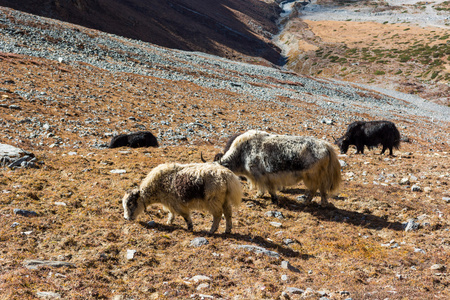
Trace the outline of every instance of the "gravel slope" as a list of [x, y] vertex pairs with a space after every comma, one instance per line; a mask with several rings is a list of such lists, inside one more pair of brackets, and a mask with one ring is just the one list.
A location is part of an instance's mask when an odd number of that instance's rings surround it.
[[38, 29], [31, 26], [43, 18], [3, 8], [0, 12], [1, 34], [0, 52], [20, 54], [51, 59], [69, 64], [87, 63], [100, 68], [116, 72], [127, 72], [158, 77], [176, 81], [187, 80], [204, 87], [220, 88], [235, 92], [251, 95], [253, 100], [279, 103], [277, 98], [281, 96], [313, 103], [323, 107], [349, 113], [368, 109], [377, 118], [396, 119], [399, 111], [403, 115], [413, 115], [443, 121], [450, 122], [450, 108], [432, 106], [422, 101], [411, 101], [411, 97], [395, 93], [396, 98], [385, 95], [373, 97], [368, 96], [367, 91], [348, 84], [308, 78], [279, 69], [236, 62], [207, 54], [166, 49], [142, 42], [128, 39], [46, 19], [44, 29]]

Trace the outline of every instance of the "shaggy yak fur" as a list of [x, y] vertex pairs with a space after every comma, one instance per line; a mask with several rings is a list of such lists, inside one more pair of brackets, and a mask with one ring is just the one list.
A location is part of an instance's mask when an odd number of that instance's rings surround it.
[[214, 163], [183, 164], [172, 163], [160, 165], [153, 169], [142, 182], [140, 187], [127, 192], [123, 198], [124, 218], [128, 220], [133, 220], [144, 211], [147, 206], [156, 203], [161, 203], [169, 212], [168, 225], [173, 222], [175, 213], [181, 215], [185, 220], [187, 224], [188, 230], [193, 230], [193, 226], [190, 214], [191, 210], [209, 211], [213, 216], [213, 223], [209, 233], [214, 233], [218, 228], [222, 215], [225, 215], [226, 225], [225, 233], [230, 233], [232, 226], [232, 206], [237, 206], [241, 203], [242, 195], [242, 190], [239, 178], [226, 168]]
[[127, 134], [123, 134], [113, 137], [109, 145], [109, 148], [114, 148], [127, 146], [132, 148], [145, 147], [158, 147], [158, 143], [156, 138], [151, 132], [145, 131], [137, 132]]
[[270, 134], [266, 132], [251, 130], [235, 138], [230, 148], [218, 162], [238, 175], [246, 177], [257, 190], [259, 195], [263, 195], [265, 191], [269, 191], [273, 201], [277, 200], [276, 191], [286, 186], [296, 185], [302, 179], [309, 191], [306, 199], [306, 204], [311, 201], [318, 189], [320, 193], [322, 206], [328, 206], [327, 195], [338, 190], [341, 180], [340, 165], [335, 152], [331, 145], [324, 141], [310, 137], [279, 135]]
[[370, 149], [381, 144], [383, 147], [381, 154], [384, 154], [385, 150], [389, 149], [391, 155], [393, 155], [393, 148], [398, 149], [400, 144], [400, 134], [394, 123], [387, 121], [356, 121], [349, 125], [345, 134], [334, 142], [338, 146], [343, 154], [347, 152], [350, 145], [355, 145], [358, 153], [364, 154], [364, 146], [366, 146]]

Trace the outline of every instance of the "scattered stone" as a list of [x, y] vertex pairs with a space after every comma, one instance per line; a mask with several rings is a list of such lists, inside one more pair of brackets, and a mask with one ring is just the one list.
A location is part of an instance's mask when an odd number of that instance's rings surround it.
[[425, 254], [426, 253], [423, 249], [417, 248], [415, 248], [414, 251], [416, 253], [421, 253]]
[[55, 202], [54, 204], [58, 206], [66, 206], [68, 205], [64, 202]]
[[282, 223], [276, 222], [270, 222], [270, 225], [274, 227], [279, 228], [282, 226]]
[[58, 293], [52, 292], [37, 292], [36, 295], [38, 298], [53, 299], [60, 299], [61, 297], [62, 296]]
[[343, 168], [348, 166], [348, 165], [345, 161], [341, 160], [339, 160], [340, 166]]
[[137, 251], [135, 250], [128, 249], [127, 252], [126, 256], [127, 260], [133, 260], [135, 255]]
[[420, 224], [415, 222], [418, 220], [416, 219], [409, 219], [407, 223], [403, 223], [403, 225], [405, 229], [406, 232], [413, 231], [415, 231], [419, 229], [420, 228]]
[[287, 275], [283, 274], [281, 277], [281, 280], [284, 281], [288, 281], [288, 279], [289, 279]]
[[333, 125], [334, 123], [335, 122], [331, 119], [330, 119], [325, 118], [321, 120], [321, 123], [324, 124], [329, 125]]
[[207, 289], [210, 287], [209, 283], [201, 283], [201, 284], [197, 286], [196, 290], [198, 291], [202, 290]]
[[206, 238], [202, 237], [196, 237], [198, 238], [194, 238], [190, 243], [190, 246], [194, 247], [198, 247], [203, 246], [209, 244], [209, 242]]
[[65, 267], [63, 266], [70, 267], [74, 267], [76, 266], [72, 263], [61, 261], [55, 261], [37, 260], [25, 260], [24, 262], [24, 266], [29, 269], [36, 269], [41, 266], [56, 267], [54, 268]]
[[401, 185], [409, 185], [410, 183], [410, 179], [407, 177], [403, 178], [402, 178], [399, 183]]
[[288, 261], [282, 261], [281, 266], [283, 269], [287, 269], [293, 272], [299, 273], [300, 271], [300, 270], [291, 265]]
[[13, 210], [14, 214], [19, 215], [26, 217], [31, 217], [38, 216], [38, 214], [36, 212], [32, 211], [25, 210], [19, 209], [15, 209]]
[[284, 217], [282, 213], [278, 211], [268, 211], [264, 214], [269, 217], [274, 217], [280, 219], [284, 219]]
[[152, 220], [151, 222], [150, 220], [147, 224], [147, 226], [151, 228], [156, 227], [156, 222]]
[[10, 227], [13, 228], [21, 224], [17, 222], [14, 222], [13, 225], [12, 223]]
[[268, 250], [262, 247], [250, 245], [239, 245], [238, 244], [237, 249], [243, 249], [247, 251], [251, 251], [257, 254], [263, 254], [267, 256], [278, 258], [281, 256], [276, 252]]
[[444, 271], [446, 269], [445, 265], [441, 264], [435, 264], [430, 267], [431, 270], [440, 271]]
[[450, 197], [443, 197], [443, 199], [442, 197], [443, 201], [447, 202], [445, 203], [450, 203]]
[[202, 275], [196, 275], [189, 279], [189, 281], [198, 283], [197, 282], [209, 281], [213, 280], [210, 277]]
[[411, 191], [416, 192], [421, 192], [422, 190], [422, 188], [418, 185], [416, 184], [411, 187]]
[[115, 174], [125, 174], [126, 172], [126, 170], [122, 169], [113, 169], [115, 170], [111, 170], [110, 173]]
[[300, 295], [304, 293], [305, 291], [301, 289], [293, 287], [287, 287], [285, 290], [286, 293], [291, 294], [295, 294]]
[[291, 239], [287, 238], [288, 239], [283, 239], [283, 243], [286, 245], [289, 245], [295, 243], [295, 241]]

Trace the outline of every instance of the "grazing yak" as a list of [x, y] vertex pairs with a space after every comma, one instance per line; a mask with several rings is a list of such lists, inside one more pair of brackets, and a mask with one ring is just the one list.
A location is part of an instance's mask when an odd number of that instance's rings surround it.
[[311, 201], [318, 189], [320, 193], [322, 206], [328, 206], [327, 194], [334, 192], [338, 189], [341, 181], [340, 165], [335, 152], [331, 145], [324, 141], [310, 137], [279, 135], [275, 135], [262, 131], [251, 130], [238, 136], [233, 142], [229, 150], [218, 160], [219, 164], [228, 168], [236, 174], [248, 178], [261, 196], [265, 191], [269, 191], [273, 201], [277, 200], [276, 191], [284, 187], [294, 185], [303, 180], [309, 192], [306, 198], [306, 204]]
[[147, 131], [139, 131], [141, 132], [136, 132], [125, 134], [118, 135], [113, 137], [108, 147], [110, 148], [114, 148], [127, 146], [132, 148], [145, 147], [158, 147], [158, 143], [156, 138], [151, 132]]
[[400, 134], [394, 123], [387, 121], [356, 121], [349, 125], [345, 134], [335, 141], [343, 154], [347, 152], [350, 145], [355, 145], [358, 153], [364, 154], [364, 146], [366, 146], [370, 149], [381, 144], [383, 147], [381, 154], [384, 154], [385, 150], [389, 149], [391, 157], [393, 154], [393, 148], [398, 149], [400, 144]]
[[193, 230], [193, 226], [190, 214], [191, 210], [209, 211], [213, 216], [213, 221], [210, 233], [214, 233], [218, 228], [222, 215], [225, 215], [226, 225], [225, 233], [230, 233], [232, 226], [232, 206], [237, 206], [241, 203], [242, 195], [242, 188], [238, 177], [226, 168], [214, 163], [202, 163], [186, 164], [170, 163], [168, 164], [162, 164], [153, 169], [142, 182], [140, 187], [127, 192], [123, 198], [122, 202], [124, 210], [124, 218], [128, 220], [133, 220], [144, 211], [147, 206], [156, 203], [160, 203], [169, 211], [168, 224], [173, 222], [175, 214], [181, 215], [187, 223], [188, 230]]

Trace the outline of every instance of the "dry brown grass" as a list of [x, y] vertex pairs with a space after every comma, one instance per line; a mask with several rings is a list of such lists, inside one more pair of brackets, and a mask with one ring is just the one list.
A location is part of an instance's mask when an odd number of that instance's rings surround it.
[[[200, 162], [200, 152], [210, 159], [225, 143], [222, 124], [228, 124], [225, 133], [237, 132], [243, 129], [238, 121], [239, 111], [248, 126], [260, 125], [263, 117], [270, 116], [278, 121], [265, 124], [273, 132], [331, 137], [344, 131], [346, 123], [331, 127], [320, 124], [307, 131], [303, 125], [317, 122], [317, 117], [329, 115], [312, 104], [298, 103], [303, 113], [286, 108], [282, 113], [275, 104], [263, 105], [245, 100], [246, 96], [225, 91], [201, 88], [192, 83], [171, 81], [129, 74], [113, 74], [87, 65], [77, 67], [14, 55], [1, 55], [0, 72], [6, 75], [0, 84], [3, 103], [20, 105], [21, 111], [0, 107], [0, 121], [4, 135], [0, 135], [0, 142], [17, 145], [34, 153], [43, 163], [39, 169], [0, 169], [0, 299], [34, 299], [39, 291], [59, 292], [64, 299], [110, 299], [117, 294], [138, 299], [184, 299], [201, 294], [228, 299], [278, 299], [287, 287], [310, 288], [303, 298], [317, 299], [320, 291], [325, 291], [330, 299], [425, 299], [450, 297], [448, 271], [432, 271], [429, 266], [437, 263], [448, 264], [450, 241], [448, 236], [450, 207], [442, 198], [450, 196], [449, 151], [448, 144], [441, 142], [449, 133], [449, 127], [440, 127], [421, 121], [403, 119], [397, 122], [402, 134], [411, 138], [413, 143], [404, 143], [396, 157], [379, 156], [379, 149], [341, 158], [349, 165], [343, 169], [344, 184], [338, 197], [330, 199], [337, 209], [322, 209], [315, 203], [307, 208], [295, 200], [305, 192], [302, 184], [282, 191], [280, 205], [274, 205], [267, 196], [258, 199], [246, 186], [242, 207], [233, 211], [233, 234], [223, 234], [224, 220], [215, 236], [206, 234], [211, 222], [210, 214], [194, 213], [194, 232], [187, 232], [183, 219], [177, 218], [173, 226], [164, 225], [168, 216], [157, 206], [151, 207], [136, 223], [124, 220], [120, 201], [126, 189], [139, 183], [152, 167], [167, 161]], [[102, 134], [111, 131], [134, 130], [139, 123], [154, 132], [172, 130], [197, 118], [207, 121], [216, 128], [208, 142], [203, 138], [193, 138], [171, 146], [167, 140], [160, 141], [163, 147], [146, 149], [100, 149], [90, 146], [96, 141], [106, 144], [110, 139]], [[28, 139], [33, 130], [39, 129], [36, 122], [17, 122], [32, 117], [49, 124], [54, 135], [59, 136], [66, 146], [49, 148], [56, 138], [44, 136]], [[73, 263], [74, 267], [26, 269], [23, 264], [26, 259], [62, 260]], [[279, 259], [234, 248], [241, 244], [257, 245], [281, 254]], [[416, 232], [404, 232], [400, 224], [420, 215], [428, 225]], [[393, 183], [413, 174], [426, 191], [417, 192]], [[208, 288], [197, 290], [199, 284], [188, 281], [195, 275], [206, 275], [212, 279]], [[33, 96], [27, 100], [19, 97], [14, 91], [46, 91], [46, 97]], [[12, 214], [14, 207], [36, 211], [39, 216], [26, 218]], [[209, 245], [197, 248], [189, 247], [190, 240], [200, 236], [208, 238]], [[279, 220], [264, 215], [269, 210], [279, 210], [286, 218]], [[126, 249], [138, 250], [134, 261], [126, 260]], [[280, 267], [284, 259], [300, 271], [290, 271]], [[393, 248], [382, 246], [394, 239], [401, 247]], [[150, 125], [170, 117], [170, 125]], [[124, 175], [110, 174], [112, 169], [126, 169]], [[271, 221], [282, 222], [282, 228], [270, 226]], [[74, 128], [75, 121], [82, 128], [77, 132], [67, 131]], [[158, 224], [153, 229], [146, 224], [151, 219]], [[295, 242], [288, 246], [282, 241], [288, 237]], [[370, 112], [359, 117], [370, 119]], [[423, 249], [426, 253], [415, 252], [415, 248]], [[131, 122], [130, 115], [141, 120]], [[282, 275], [288, 275], [288, 281], [281, 280]], [[340, 291], [348, 291], [351, 295], [341, 295]], [[14, 80], [14, 84], [4, 83], [8, 79]], [[88, 91], [97, 98], [86, 97]], [[279, 98], [287, 103], [292, 99]], [[96, 119], [94, 124], [84, 122]], [[54, 204], [63, 201], [65, 206]]]
[[446, 29], [428, 27], [424, 28], [408, 24], [397, 24], [369, 22], [339, 21], [317, 21], [293, 19], [283, 33], [280, 40], [288, 49], [289, 67], [298, 72], [310, 75], [373, 85], [418, 95], [431, 101], [446, 105], [450, 104], [448, 83], [450, 82], [450, 50], [449, 45], [450, 37]]

